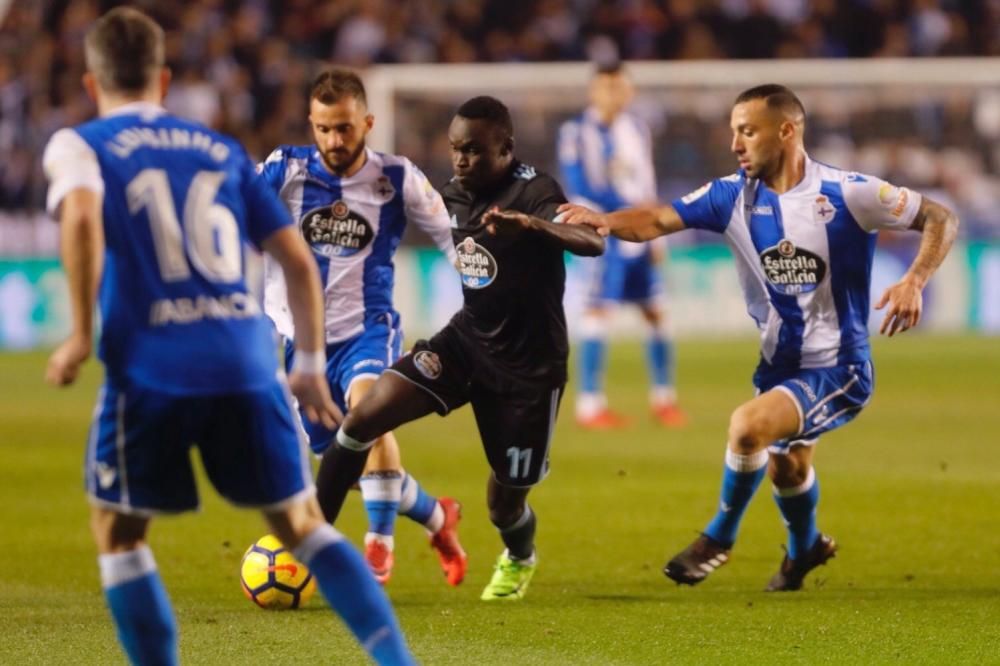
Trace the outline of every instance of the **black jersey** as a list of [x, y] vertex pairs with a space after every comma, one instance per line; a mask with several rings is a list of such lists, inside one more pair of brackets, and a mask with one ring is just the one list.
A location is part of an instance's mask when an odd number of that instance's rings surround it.
[[563, 248], [546, 236], [528, 231], [512, 236], [490, 235], [481, 221], [483, 214], [494, 207], [519, 211], [551, 222], [555, 216], [557, 207], [566, 201], [560, 185], [551, 177], [515, 160], [507, 177], [489, 193], [473, 196], [451, 180], [441, 191], [453, 223], [453, 237], [459, 258], [464, 298], [464, 307], [452, 320], [452, 324], [473, 342], [497, 371], [517, 379], [559, 384], [566, 382], [568, 343], [563, 304], [565, 269]]

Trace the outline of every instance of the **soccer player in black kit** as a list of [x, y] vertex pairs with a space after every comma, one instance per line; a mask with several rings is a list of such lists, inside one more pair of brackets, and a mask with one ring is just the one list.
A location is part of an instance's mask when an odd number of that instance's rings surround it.
[[323, 457], [317, 481], [320, 503], [329, 521], [335, 521], [347, 491], [360, 475], [372, 442], [382, 434], [434, 411], [442, 416], [470, 402], [492, 472], [487, 497], [490, 517], [506, 547], [481, 598], [485, 600], [516, 600], [523, 597], [536, 567], [534, 540], [536, 517], [526, 501], [528, 491], [548, 472], [548, 450], [567, 374], [568, 343], [562, 302], [565, 279], [563, 251], [592, 257], [603, 253], [604, 241], [591, 227], [554, 223], [558, 206], [566, 200], [556, 180], [515, 159], [513, 131], [509, 110], [493, 97], [476, 97], [462, 104], [448, 129], [454, 176], [441, 192], [452, 219], [465, 305], [444, 328], [428, 340], [423, 340], [379, 378], [365, 398], [349, 412], [332, 446]]

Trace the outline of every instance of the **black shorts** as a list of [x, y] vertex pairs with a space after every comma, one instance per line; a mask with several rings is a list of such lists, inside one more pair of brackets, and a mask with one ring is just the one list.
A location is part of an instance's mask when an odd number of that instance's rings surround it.
[[429, 340], [419, 340], [412, 350], [387, 370], [415, 384], [432, 396], [438, 404], [436, 411], [443, 416], [467, 403], [471, 403], [487, 458], [497, 481], [505, 486], [526, 487], [535, 485], [547, 475], [549, 466], [549, 448], [564, 387], [563, 382], [556, 385], [505, 379], [489, 365], [489, 358], [464, 341], [460, 333], [450, 324]]

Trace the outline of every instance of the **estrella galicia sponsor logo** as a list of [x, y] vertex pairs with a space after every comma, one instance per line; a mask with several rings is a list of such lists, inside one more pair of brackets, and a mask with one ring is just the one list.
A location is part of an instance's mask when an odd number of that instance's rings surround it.
[[331, 257], [349, 257], [355, 255], [370, 244], [374, 236], [373, 228], [366, 218], [354, 211], [341, 199], [331, 205], [315, 208], [302, 216], [301, 227], [304, 238], [317, 253]]
[[462, 283], [466, 287], [473, 289], [480, 289], [489, 286], [496, 278], [498, 271], [497, 263], [491, 253], [482, 246], [475, 242], [472, 237], [467, 237], [456, 246]]
[[781, 293], [790, 295], [810, 292], [816, 289], [817, 285], [824, 279], [827, 269], [825, 262], [817, 255], [807, 250], [797, 247], [789, 240], [783, 239], [778, 244], [763, 251], [760, 255], [761, 264], [766, 277], [774, 289]]
[[436, 353], [425, 350], [421, 350], [416, 353], [413, 359], [416, 369], [425, 377], [432, 380], [436, 379], [441, 375], [442, 369], [442, 364], [439, 357]]

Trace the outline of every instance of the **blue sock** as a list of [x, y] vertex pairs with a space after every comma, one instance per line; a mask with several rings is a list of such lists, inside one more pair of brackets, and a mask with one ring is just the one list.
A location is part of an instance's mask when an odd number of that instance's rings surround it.
[[400, 501], [398, 507], [399, 513], [424, 526], [433, 531], [431, 523], [438, 505], [438, 500], [424, 491], [415, 478], [404, 472], [402, 480]]
[[173, 665], [178, 663], [177, 642], [177, 630], [170, 602], [158, 573], [155, 561], [149, 547], [145, 545], [131, 551], [99, 555], [98, 559], [105, 596], [118, 633], [119, 641], [133, 664]]
[[587, 394], [603, 394], [603, 378], [606, 354], [606, 341], [601, 337], [586, 337], [580, 345], [580, 392]]
[[647, 357], [652, 383], [656, 387], [673, 387], [675, 382], [673, 343], [659, 332], [654, 332], [646, 342]]
[[787, 526], [788, 532], [788, 557], [794, 560], [804, 554], [813, 546], [820, 534], [816, 526], [816, 509], [819, 498], [819, 486], [814, 470], [810, 468], [807, 478], [799, 487], [784, 489], [775, 488], [775, 500]]
[[742, 517], [754, 493], [765, 475], [769, 454], [764, 450], [748, 455], [735, 454], [727, 448], [719, 508], [716, 515], [704, 530], [704, 534], [728, 548], [734, 544]]
[[325, 598], [354, 634], [368, 654], [380, 665], [408, 665], [416, 663], [409, 651], [389, 600], [381, 586], [377, 583], [360, 554], [330, 525], [322, 525], [309, 534], [294, 551], [296, 558], [310, 568]]
[[369, 535], [374, 535], [380, 538], [391, 546], [397, 512], [401, 497], [402, 475], [400, 471], [377, 471], [361, 477], [359, 483], [369, 521]]

